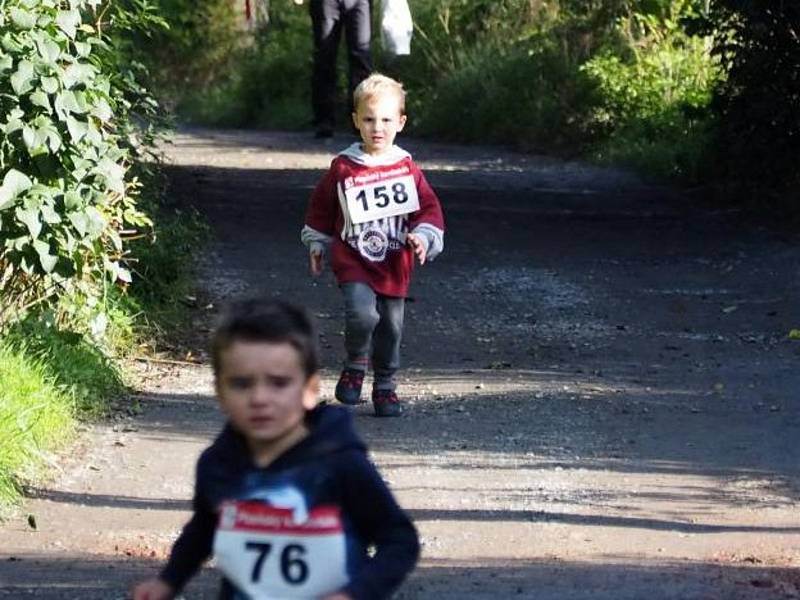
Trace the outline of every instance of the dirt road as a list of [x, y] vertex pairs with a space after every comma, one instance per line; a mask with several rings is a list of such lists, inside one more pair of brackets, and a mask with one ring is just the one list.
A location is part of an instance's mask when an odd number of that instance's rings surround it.
[[[375, 420], [366, 406], [356, 409], [358, 426], [369, 442], [377, 463], [420, 529], [424, 547], [422, 564], [398, 596], [405, 599], [534, 598], [541, 600], [707, 599], [712, 600], [800, 598], [800, 343], [788, 340], [789, 329], [800, 327], [799, 239], [748, 223], [736, 213], [710, 210], [679, 194], [648, 186], [625, 174], [483, 148], [454, 147], [404, 140], [443, 199], [448, 227], [445, 253], [418, 271], [408, 308], [402, 392], [410, 410], [399, 420]], [[124, 598], [129, 583], [154, 570], [186, 516], [194, 459], [219, 426], [207, 367], [140, 363], [142, 388], [131, 416], [87, 430], [78, 449], [59, 460], [58, 479], [28, 502], [20, 517], [1, 528], [0, 598]], [[340, 298], [331, 278], [311, 281], [298, 234], [309, 191], [345, 138], [328, 145], [311, 142], [303, 134], [183, 131], [169, 149], [173, 202], [197, 208], [214, 226], [210, 247], [185, 258], [200, 264], [204, 291], [197, 312], [197, 336], [205, 335], [216, 306], [232, 295], [260, 291], [308, 303], [320, 319], [326, 360], [324, 396], [331, 397], [341, 350]], [[215, 577], [209, 568], [186, 592], [186, 598], [213, 598]], [[31, 531], [24, 516], [35, 513], [39, 529]]]

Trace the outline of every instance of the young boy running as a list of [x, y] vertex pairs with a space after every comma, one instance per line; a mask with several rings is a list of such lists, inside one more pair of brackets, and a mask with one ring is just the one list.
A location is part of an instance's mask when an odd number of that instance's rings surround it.
[[323, 271], [326, 253], [345, 301], [345, 347], [347, 358], [334, 395], [342, 404], [360, 404], [364, 375], [371, 358], [374, 371], [372, 399], [376, 416], [399, 416], [402, 412], [396, 391], [395, 374], [399, 366], [405, 303], [415, 256], [420, 265], [436, 257], [443, 250], [444, 220], [438, 198], [409, 154], [394, 144], [395, 137], [405, 126], [405, 93], [400, 82], [374, 73], [362, 82], [354, 92], [355, 111], [353, 119], [362, 139], [338, 154], [312, 194], [301, 237], [309, 249], [311, 273], [316, 276]]
[[228, 420], [224, 429], [198, 460], [192, 517], [175, 543], [168, 562], [157, 578], [139, 584], [133, 591], [133, 600], [165, 600], [174, 598], [212, 552], [223, 577], [220, 599], [255, 599], [322, 598], [326, 600], [372, 600], [388, 597], [415, 565], [419, 550], [417, 533], [366, 455], [365, 446], [354, 433], [350, 413], [342, 408], [317, 404], [319, 380], [315, 329], [306, 311], [280, 301], [251, 300], [234, 303], [213, 336], [213, 363], [219, 403]]

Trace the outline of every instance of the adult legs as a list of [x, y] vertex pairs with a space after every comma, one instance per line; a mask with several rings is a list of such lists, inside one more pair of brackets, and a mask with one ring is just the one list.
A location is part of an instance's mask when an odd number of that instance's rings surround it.
[[361, 81], [367, 78], [372, 70], [372, 64], [370, 51], [371, 31], [371, 12], [372, 0], [345, 0], [344, 25], [348, 54], [349, 76], [349, 108], [353, 110], [353, 91]]
[[340, 9], [340, 0], [310, 0], [309, 9], [311, 18], [314, 44], [312, 75], [312, 107], [314, 119], [314, 124], [319, 132], [326, 130], [332, 132], [335, 121], [336, 81], [336, 59], [342, 24]]

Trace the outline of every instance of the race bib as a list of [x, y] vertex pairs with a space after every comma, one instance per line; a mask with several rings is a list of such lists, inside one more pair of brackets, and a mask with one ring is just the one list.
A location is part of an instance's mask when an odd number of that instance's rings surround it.
[[318, 598], [337, 591], [348, 583], [345, 541], [339, 508], [332, 506], [318, 507], [310, 512], [304, 523], [294, 521], [292, 509], [274, 507], [258, 501], [226, 502], [222, 508], [219, 524], [214, 538], [214, 554], [219, 568], [235, 587], [254, 600], [271, 600], [297, 598]]
[[419, 210], [419, 199], [413, 175], [406, 175], [365, 184], [347, 187], [344, 192], [351, 221], [356, 224], [409, 213]]

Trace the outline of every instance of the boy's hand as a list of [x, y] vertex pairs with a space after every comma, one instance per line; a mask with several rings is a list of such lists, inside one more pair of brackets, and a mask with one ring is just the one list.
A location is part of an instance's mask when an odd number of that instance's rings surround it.
[[151, 579], [141, 583], [134, 588], [132, 595], [133, 600], [171, 600], [174, 596], [173, 588], [165, 582], [159, 579]]
[[424, 265], [426, 258], [427, 252], [427, 248], [425, 244], [418, 235], [410, 233], [407, 236], [407, 240], [420, 264], [420, 265]]
[[323, 253], [317, 250], [312, 250], [310, 253], [310, 266], [311, 274], [316, 277], [322, 273], [324, 266], [324, 260]]

